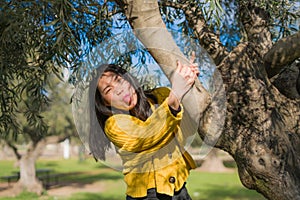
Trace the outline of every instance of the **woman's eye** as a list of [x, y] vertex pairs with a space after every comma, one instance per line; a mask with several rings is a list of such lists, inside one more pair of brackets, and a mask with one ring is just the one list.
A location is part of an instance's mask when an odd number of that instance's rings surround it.
[[122, 77], [118, 76], [117, 75], [116, 80], [119, 84], [122, 80]]
[[105, 91], [105, 94], [108, 94], [111, 90], [111, 88], [107, 88]]

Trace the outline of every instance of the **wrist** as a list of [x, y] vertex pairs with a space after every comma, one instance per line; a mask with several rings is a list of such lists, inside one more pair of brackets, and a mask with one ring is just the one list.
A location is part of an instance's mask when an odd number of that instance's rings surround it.
[[171, 91], [169, 95], [168, 104], [172, 109], [177, 110], [179, 109], [181, 100], [181, 97], [177, 95], [174, 91]]

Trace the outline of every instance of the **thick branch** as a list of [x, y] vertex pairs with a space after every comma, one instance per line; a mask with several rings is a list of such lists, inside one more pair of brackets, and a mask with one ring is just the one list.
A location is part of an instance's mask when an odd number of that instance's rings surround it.
[[54, 144], [62, 142], [66, 139], [70, 137], [70, 135], [62, 135], [58, 136], [50, 136], [45, 138], [46, 145], [47, 144]]
[[220, 41], [219, 37], [208, 27], [206, 23], [202, 12], [196, 4], [191, 7], [190, 1], [186, 1], [182, 3], [170, 1], [160, 1], [161, 5], [183, 10], [190, 27], [192, 28], [195, 35], [199, 40], [203, 48], [207, 50], [207, 51], [214, 61], [217, 66], [228, 54], [228, 53], [226, 49], [222, 44]]
[[269, 77], [272, 77], [279, 73], [286, 65], [290, 64], [296, 60], [298, 58], [300, 58], [300, 47], [299, 49], [300, 43], [300, 30], [299, 32], [295, 34], [280, 40], [275, 44], [273, 46], [267, 54], [265, 55], [264, 60], [267, 72]]
[[67, 135], [60, 135], [58, 136], [50, 136], [43, 138], [45, 139], [39, 140], [35, 145], [34, 143], [30, 149], [29, 147], [29, 152], [30, 150], [34, 153], [32, 154], [35, 158], [39, 158], [38, 157], [44, 149], [47, 144], [56, 144], [63, 141], [71, 136]]
[[241, 5], [239, 9], [241, 14], [240, 17], [243, 24], [243, 26], [247, 34], [247, 41], [253, 46], [256, 53], [256, 57], [258, 54], [262, 59], [264, 56], [269, 50], [271, 48], [272, 44], [271, 34], [268, 28], [269, 24], [269, 18], [270, 18], [266, 11], [262, 9], [255, 6], [253, 2], [248, 2], [247, 5]]
[[[128, 1], [128, 6], [125, 11], [128, 20], [134, 30], [135, 34], [148, 50], [160, 66], [168, 78], [170, 79], [174, 70], [175, 71], [177, 59], [184, 63], [188, 64], [188, 59], [183, 54], [174, 41], [172, 35], [168, 32], [164, 23], [161, 17], [158, 4], [156, 0], [150, 0], [144, 1], [136, 0]], [[195, 133], [198, 127], [196, 125], [210, 102], [210, 96], [206, 90], [198, 80], [195, 84], [183, 99], [183, 103], [185, 107], [185, 119], [187, 126], [196, 128], [193, 133]], [[194, 121], [195, 125], [191, 125]]]

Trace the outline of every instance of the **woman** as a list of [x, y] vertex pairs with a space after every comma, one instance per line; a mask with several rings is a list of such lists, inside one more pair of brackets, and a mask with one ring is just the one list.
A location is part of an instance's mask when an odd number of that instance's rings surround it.
[[[187, 66], [178, 62], [175, 72], [173, 73], [171, 82], [172, 86], [171, 90], [167, 88], [158, 88], [151, 91], [143, 91], [138, 85], [137, 80], [124, 70], [116, 65], [104, 65], [99, 67], [94, 98], [91, 103], [95, 105], [95, 112], [99, 124], [102, 131], [91, 131], [89, 140], [90, 150], [96, 159], [105, 159], [105, 152], [109, 147], [110, 141], [114, 144], [122, 160], [124, 169], [123, 168], [124, 179], [127, 185], [126, 200], [145, 199], [179, 199], [186, 200], [191, 199], [187, 192], [185, 185], [190, 169], [195, 168], [195, 164], [192, 158], [184, 149], [184, 139], [181, 132], [180, 123], [182, 117], [183, 109], [180, 103], [183, 97], [193, 84], [199, 73], [198, 69], [195, 65]], [[91, 126], [96, 125], [92, 122]]]

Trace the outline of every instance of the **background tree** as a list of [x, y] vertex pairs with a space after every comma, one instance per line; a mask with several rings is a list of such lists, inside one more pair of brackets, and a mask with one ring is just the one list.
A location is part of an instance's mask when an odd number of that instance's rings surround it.
[[[136, 51], [132, 53], [138, 57], [140, 62], [147, 62], [145, 55], [150, 53], [166, 74], [169, 77], [176, 60], [179, 54], [183, 63], [187, 61], [180, 48], [180, 41], [171, 36], [166, 29], [174, 25], [182, 32], [196, 39], [207, 51], [215, 62], [222, 77], [226, 95], [226, 118], [220, 139], [208, 130], [209, 125], [219, 117], [214, 104], [210, 102], [211, 97], [199, 81], [189, 94], [198, 98], [192, 105], [185, 105], [192, 116], [197, 116], [201, 119], [198, 131], [202, 138], [209, 138], [206, 143], [214, 143], [217, 137], [217, 147], [229, 153], [236, 161], [242, 183], [248, 188], [257, 190], [269, 199], [300, 199], [299, 150], [299, 61], [299, 26], [299, 3], [291, 1], [258, 0], [254, 2], [242, 1], [223, 1], [224, 9], [229, 13], [233, 14], [234, 18], [220, 15], [220, 1], [209, 1], [208, 7], [205, 2], [180, 0], [174, 1], [127, 1], [123, 0], [107, 1], [40, 1], [30, 2], [5, 1], [0, 3], [1, 9], [0, 25], [1, 37], [1, 82], [2, 94], [0, 129], [2, 135], [13, 135], [21, 131], [15, 120], [19, 100], [24, 93], [35, 100], [34, 109], [29, 109], [31, 126], [41, 134], [43, 134], [44, 121], [39, 116], [42, 106], [47, 100], [43, 89], [50, 73], [60, 74], [60, 67], [70, 68], [73, 73], [70, 81], [76, 84], [90, 73], [89, 64], [79, 65], [84, 58], [98, 44], [105, 41], [105, 45], [98, 54], [97, 63], [112, 61], [119, 47], [113, 46], [115, 41], [121, 38], [111, 37], [130, 27], [148, 51]], [[117, 61], [128, 64], [135, 63], [131, 59]], [[228, 6], [238, 12], [229, 12]], [[158, 49], [167, 49], [171, 51], [165, 52]], [[294, 10], [298, 6], [298, 13]], [[126, 43], [128, 47], [133, 43]], [[127, 37], [121, 37], [126, 41]]]
[[[0, 81], [1, 90], [0, 121], [0, 136], [14, 151], [17, 158], [20, 162], [20, 179], [15, 188], [25, 189], [39, 193], [42, 193], [42, 186], [35, 176], [35, 162], [41, 152], [47, 143], [52, 142], [58, 142], [75, 133], [75, 130], [70, 110], [66, 111], [66, 102], [70, 102], [70, 95], [67, 95], [66, 88], [59, 88], [66, 86], [61, 85], [53, 78], [53, 74], [62, 79], [63, 69], [71, 70], [75, 72], [82, 58], [83, 50], [81, 49], [82, 39], [87, 40], [100, 37], [96, 34], [106, 35], [95, 30], [93, 34], [89, 34], [89, 29], [94, 25], [89, 20], [88, 14], [84, 12], [77, 12], [69, 1], [0, 1]], [[21, 155], [17, 148], [16, 143], [21, 140], [28, 142], [28, 147], [25, 155]], [[76, 5], [81, 6], [81, 1]], [[56, 102], [54, 106], [51, 101]], [[82, 3], [84, 6], [87, 2]], [[57, 109], [56, 113], [53, 112]]]
[[[20, 113], [16, 115], [16, 116], [20, 130], [22, 130], [22, 134], [17, 135], [15, 138], [11, 138], [13, 134], [9, 134], [0, 138], [6, 145], [12, 149], [17, 160], [20, 171], [20, 178], [14, 186], [14, 190], [17, 194], [25, 189], [39, 194], [43, 191], [43, 184], [37, 179], [35, 171], [36, 171], [35, 165], [36, 161], [43, 152], [47, 144], [56, 144], [63, 141], [68, 138], [76, 136], [76, 131], [72, 116], [70, 101], [71, 95], [71, 88], [67, 83], [60, 80], [52, 75], [46, 87], [45, 85], [45, 93], [50, 102], [42, 106], [39, 117], [44, 118], [46, 124], [48, 125], [45, 133], [39, 133], [37, 128], [32, 128], [31, 122], [28, 119], [26, 109], [32, 105], [31, 98], [23, 97], [24, 102], [18, 101], [18, 110]], [[23, 147], [19, 149], [20, 146]]]

